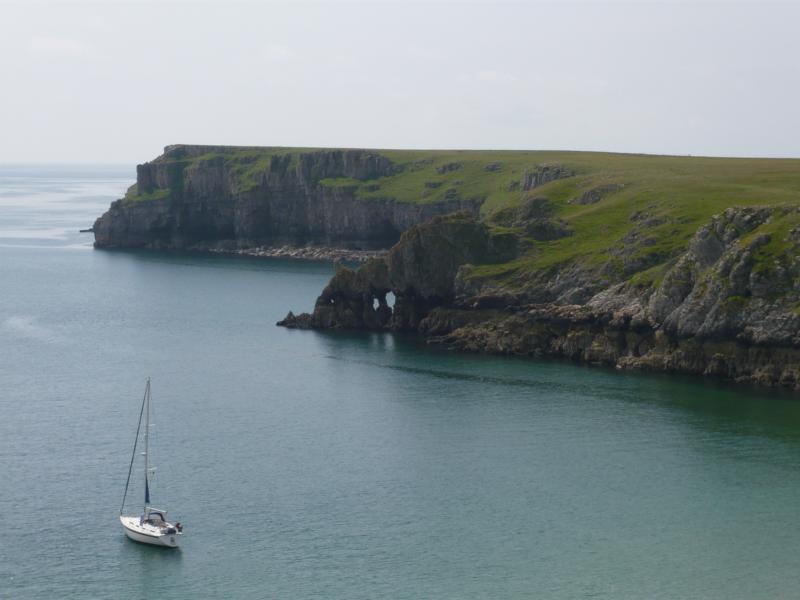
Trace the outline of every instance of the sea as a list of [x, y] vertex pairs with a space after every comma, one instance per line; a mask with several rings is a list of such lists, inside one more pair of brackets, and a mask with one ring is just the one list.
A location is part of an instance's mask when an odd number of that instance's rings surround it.
[[[95, 250], [86, 229], [133, 181], [136, 173], [128, 166], [1, 165], [0, 180], [0, 599], [122, 599], [275, 598], [287, 599], [700, 598], [800, 598], [800, 399], [791, 394], [688, 377], [623, 373], [554, 361], [459, 354], [428, 345], [414, 334], [293, 331], [274, 325], [289, 311], [308, 311], [333, 272], [330, 263], [156, 252]], [[185, 526], [181, 549], [169, 551], [128, 541], [118, 522], [146, 378], [152, 380], [151, 501]], [[139, 515], [143, 504], [142, 458], [136, 455], [124, 513]]]

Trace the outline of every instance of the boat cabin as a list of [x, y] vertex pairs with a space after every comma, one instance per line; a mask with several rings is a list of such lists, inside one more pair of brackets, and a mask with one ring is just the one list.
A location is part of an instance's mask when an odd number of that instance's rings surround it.
[[168, 524], [166, 517], [166, 511], [156, 508], [148, 507], [144, 515], [143, 514], [142, 522], [149, 523], [156, 526], [163, 526]]

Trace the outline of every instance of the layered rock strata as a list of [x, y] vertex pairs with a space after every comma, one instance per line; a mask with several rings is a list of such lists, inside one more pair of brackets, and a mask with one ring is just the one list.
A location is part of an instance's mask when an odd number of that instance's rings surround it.
[[[125, 198], [116, 201], [94, 224], [95, 246], [101, 248], [207, 249], [314, 245], [366, 249], [387, 248], [397, 241], [403, 231], [434, 216], [460, 210], [479, 211], [481, 200], [452, 197], [440, 202], [420, 203], [400, 202], [389, 195], [365, 200], [357, 197], [354, 186], [347, 186], [347, 180], [363, 182], [394, 174], [398, 168], [387, 158], [375, 152], [363, 150], [284, 151], [267, 154], [265, 149], [253, 149], [252, 156], [243, 147], [189, 146], [167, 146], [164, 153], [157, 160], [137, 166], [137, 181]], [[345, 182], [337, 185], [325, 185], [330, 180]]]

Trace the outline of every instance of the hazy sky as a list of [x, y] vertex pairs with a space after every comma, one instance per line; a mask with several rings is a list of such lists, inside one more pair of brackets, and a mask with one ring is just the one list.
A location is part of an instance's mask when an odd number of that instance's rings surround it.
[[0, 3], [0, 162], [142, 162], [158, 155], [164, 145], [174, 143], [415, 148], [564, 149], [711, 155], [800, 156], [800, 3], [654, 2], [342, 2], [55, 2]]

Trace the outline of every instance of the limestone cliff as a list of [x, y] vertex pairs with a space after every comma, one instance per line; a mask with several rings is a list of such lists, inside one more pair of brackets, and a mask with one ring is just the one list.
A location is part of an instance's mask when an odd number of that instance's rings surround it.
[[437, 215], [463, 209], [477, 212], [483, 199], [456, 195], [433, 202], [400, 201], [390, 194], [373, 193], [366, 200], [357, 195], [359, 185], [395, 174], [402, 169], [380, 153], [364, 150], [308, 150], [176, 145], [167, 147], [161, 157], [137, 167], [137, 181], [124, 198], [116, 201], [94, 224], [95, 246], [130, 248], [248, 247], [275, 244], [314, 244], [358, 248], [383, 248], [391, 246], [408, 227]]
[[[684, 252], [669, 262], [661, 280], [643, 284], [621, 274], [611, 278], [602, 266], [593, 270], [569, 268], [527, 287], [512, 287], [496, 281], [487, 286], [471, 281], [468, 273], [482, 264], [506, 260], [517, 252], [513, 245], [467, 214], [439, 218], [406, 231], [385, 262], [377, 261], [354, 272], [341, 268], [318, 300], [313, 315], [290, 315], [279, 324], [292, 327], [389, 329], [419, 331], [436, 342], [467, 351], [522, 355], [547, 355], [620, 368], [703, 374], [800, 389], [800, 211], [797, 207], [730, 208], [696, 231]], [[390, 290], [398, 297], [393, 311], [383, 300]], [[539, 219], [549, 219], [548, 211], [539, 212]]]

